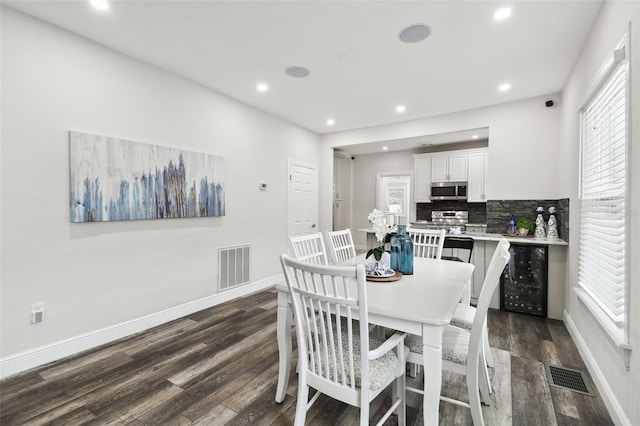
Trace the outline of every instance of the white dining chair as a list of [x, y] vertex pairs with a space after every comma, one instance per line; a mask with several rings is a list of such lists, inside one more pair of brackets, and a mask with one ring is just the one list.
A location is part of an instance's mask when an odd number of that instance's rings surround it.
[[335, 231], [327, 231], [328, 241], [328, 245], [331, 255], [334, 264], [338, 264], [343, 263], [356, 257], [356, 253], [351, 232], [350, 229]]
[[413, 228], [409, 228], [407, 231], [413, 243], [414, 249], [414, 256], [417, 257], [441, 259], [445, 235], [445, 230], [430, 230]]
[[[472, 325], [477, 312], [477, 308], [473, 306], [464, 297], [462, 302], [457, 306], [450, 324], [457, 327], [468, 330], [471, 330]], [[495, 365], [489, 343], [488, 332], [486, 324], [483, 334], [483, 351], [482, 355], [486, 366], [490, 367], [494, 367]], [[505, 239], [501, 239], [498, 244], [498, 248], [509, 248], [510, 244]], [[491, 386], [489, 388], [491, 392]], [[486, 373], [488, 376], [488, 371]]]
[[[378, 424], [383, 423], [396, 411], [399, 425], [404, 425], [406, 417], [405, 386], [405, 351], [404, 340], [407, 334], [397, 332], [384, 342], [371, 339], [368, 332], [368, 320], [366, 278], [364, 265], [344, 266], [334, 266], [316, 265], [296, 260], [284, 254], [281, 257], [281, 263], [293, 305], [298, 349], [298, 391], [294, 425], [304, 426], [307, 411], [322, 393], [360, 409], [360, 425], [369, 425], [370, 402], [395, 381], [395, 399]], [[309, 401], [309, 386], [317, 390]]]
[[[414, 252], [414, 257], [421, 257], [426, 258], [441, 259], [445, 237], [446, 233], [444, 229], [438, 230], [429, 230], [418, 228], [408, 228], [407, 233], [413, 242]], [[415, 378], [419, 370], [419, 365], [415, 363], [410, 363], [410, 376]]]
[[295, 259], [309, 263], [323, 265], [329, 265], [328, 258], [322, 234], [319, 232], [317, 233], [307, 234], [289, 237], [289, 246], [291, 253]]
[[[498, 284], [500, 276], [509, 260], [509, 243], [503, 239], [506, 244], [499, 244], [492, 258], [487, 270], [478, 302], [476, 314], [470, 331], [449, 325], [444, 329], [442, 345], [442, 366], [443, 370], [465, 375], [469, 402], [465, 402], [441, 396], [441, 400], [450, 402], [470, 408], [474, 426], [480, 426], [484, 425], [481, 407], [481, 399], [488, 406], [490, 402], [488, 377], [480, 373], [484, 362], [481, 355], [488, 308], [493, 294]], [[408, 335], [406, 340], [410, 350], [407, 356], [407, 362], [422, 363], [422, 341], [418, 336]], [[407, 386], [407, 390], [423, 394], [422, 390]]]

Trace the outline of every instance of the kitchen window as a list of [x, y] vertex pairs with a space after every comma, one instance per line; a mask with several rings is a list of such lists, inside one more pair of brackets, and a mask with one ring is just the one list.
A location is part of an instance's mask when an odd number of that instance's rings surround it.
[[628, 302], [627, 297], [629, 285], [628, 263], [629, 169], [629, 63], [626, 53], [626, 38], [619, 45], [600, 71], [581, 110], [581, 137], [579, 202], [580, 212], [578, 273], [578, 295], [599, 321], [607, 333], [618, 346], [628, 349]]
[[401, 224], [408, 224], [410, 214], [411, 196], [411, 188], [412, 172], [408, 171], [400, 172], [379, 172], [377, 175], [377, 208], [381, 210], [384, 214], [394, 216], [394, 219], [399, 219]]

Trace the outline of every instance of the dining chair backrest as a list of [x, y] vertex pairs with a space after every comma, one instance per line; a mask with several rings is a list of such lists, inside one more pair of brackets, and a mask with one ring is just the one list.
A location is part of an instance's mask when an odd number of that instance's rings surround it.
[[[308, 357], [301, 357], [298, 369], [308, 373], [309, 384], [315, 388], [327, 386], [346, 393], [356, 389], [355, 366], [341, 364], [345, 350], [353, 352], [354, 335], [360, 334], [362, 348], [368, 348], [368, 313], [366, 308], [358, 309], [367, 304], [366, 284], [364, 265], [344, 266], [329, 266], [306, 264], [283, 255], [281, 259], [293, 305], [297, 331], [302, 338], [298, 340], [298, 350], [308, 354]], [[368, 386], [368, 361], [361, 365], [363, 381], [362, 386]], [[349, 287], [349, 280], [356, 280], [357, 288]]]
[[321, 265], [328, 265], [328, 258], [322, 234], [318, 232], [318, 233], [300, 235], [296, 236], [289, 236], [289, 242], [290, 250], [293, 257], [298, 260], [303, 262]]
[[[298, 349], [298, 396], [295, 425], [304, 425], [306, 412], [320, 393], [361, 408], [361, 425], [369, 425], [369, 402], [399, 377], [404, 377], [404, 333], [397, 333], [375, 350], [370, 349], [366, 280], [364, 264], [348, 266], [318, 265], [296, 260], [284, 254], [280, 258], [294, 311]], [[398, 400], [383, 417], [388, 418], [404, 401], [404, 380], [397, 389]], [[308, 386], [319, 392], [308, 402]]]
[[476, 313], [472, 324], [469, 348], [469, 358], [474, 360], [479, 358], [482, 348], [482, 339], [489, 306], [492, 297], [498, 285], [500, 277], [509, 261], [510, 257], [509, 249], [510, 245], [503, 237], [499, 243], [492, 257], [486, 272], [476, 309]]
[[466, 250], [467, 259], [463, 260], [460, 256], [443, 256], [442, 258], [446, 260], [451, 260], [464, 262], [471, 263], [472, 256], [474, 244], [474, 239], [469, 237], [450, 236], [446, 236], [444, 242], [443, 249], [447, 249]]
[[346, 230], [332, 231], [327, 231], [329, 249], [331, 253], [334, 264], [340, 264], [356, 257], [356, 253], [350, 229], [344, 229]]
[[411, 228], [407, 231], [412, 241], [414, 248], [414, 256], [418, 257], [440, 259], [442, 255], [443, 247], [445, 236], [445, 230], [431, 230]]

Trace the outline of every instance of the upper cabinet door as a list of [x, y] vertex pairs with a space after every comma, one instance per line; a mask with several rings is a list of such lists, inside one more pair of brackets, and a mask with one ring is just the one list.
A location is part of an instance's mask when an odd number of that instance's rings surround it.
[[445, 182], [449, 181], [449, 155], [434, 155], [431, 159], [431, 182]]
[[465, 154], [457, 154], [449, 156], [449, 181], [467, 181], [468, 174], [467, 173], [467, 162], [468, 156], [465, 152]]
[[468, 159], [468, 186], [467, 190], [468, 202], [486, 202], [485, 183], [485, 171], [487, 167], [487, 152], [478, 152], [469, 154]]
[[430, 185], [431, 181], [430, 170], [431, 159], [428, 157], [420, 157], [414, 156], [414, 201], [422, 203], [425, 202], [431, 202], [430, 198]]
[[468, 155], [466, 153], [462, 154], [458, 153], [458, 154], [434, 155], [431, 159], [431, 182], [467, 181], [467, 159]]

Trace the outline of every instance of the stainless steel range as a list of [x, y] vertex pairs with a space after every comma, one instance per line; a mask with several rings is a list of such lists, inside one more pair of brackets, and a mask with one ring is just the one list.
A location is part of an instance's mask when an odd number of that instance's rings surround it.
[[432, 211], [430, 221], [424, 220], [420, 220], [411, 223], [411, 226], [417, 228], [437, 230], [441, 229], [445, 229], [448, 233], [457, 234], [461, 233], [467, 230], [468, 220], [468, 211]]
[[432, 211], [431, 218], [431, 222], [427, 224], [427, 229], [441, 229], [460, 228], [460, 230], [464, 230], [465, 226], [468, 222], [468, 211]]

